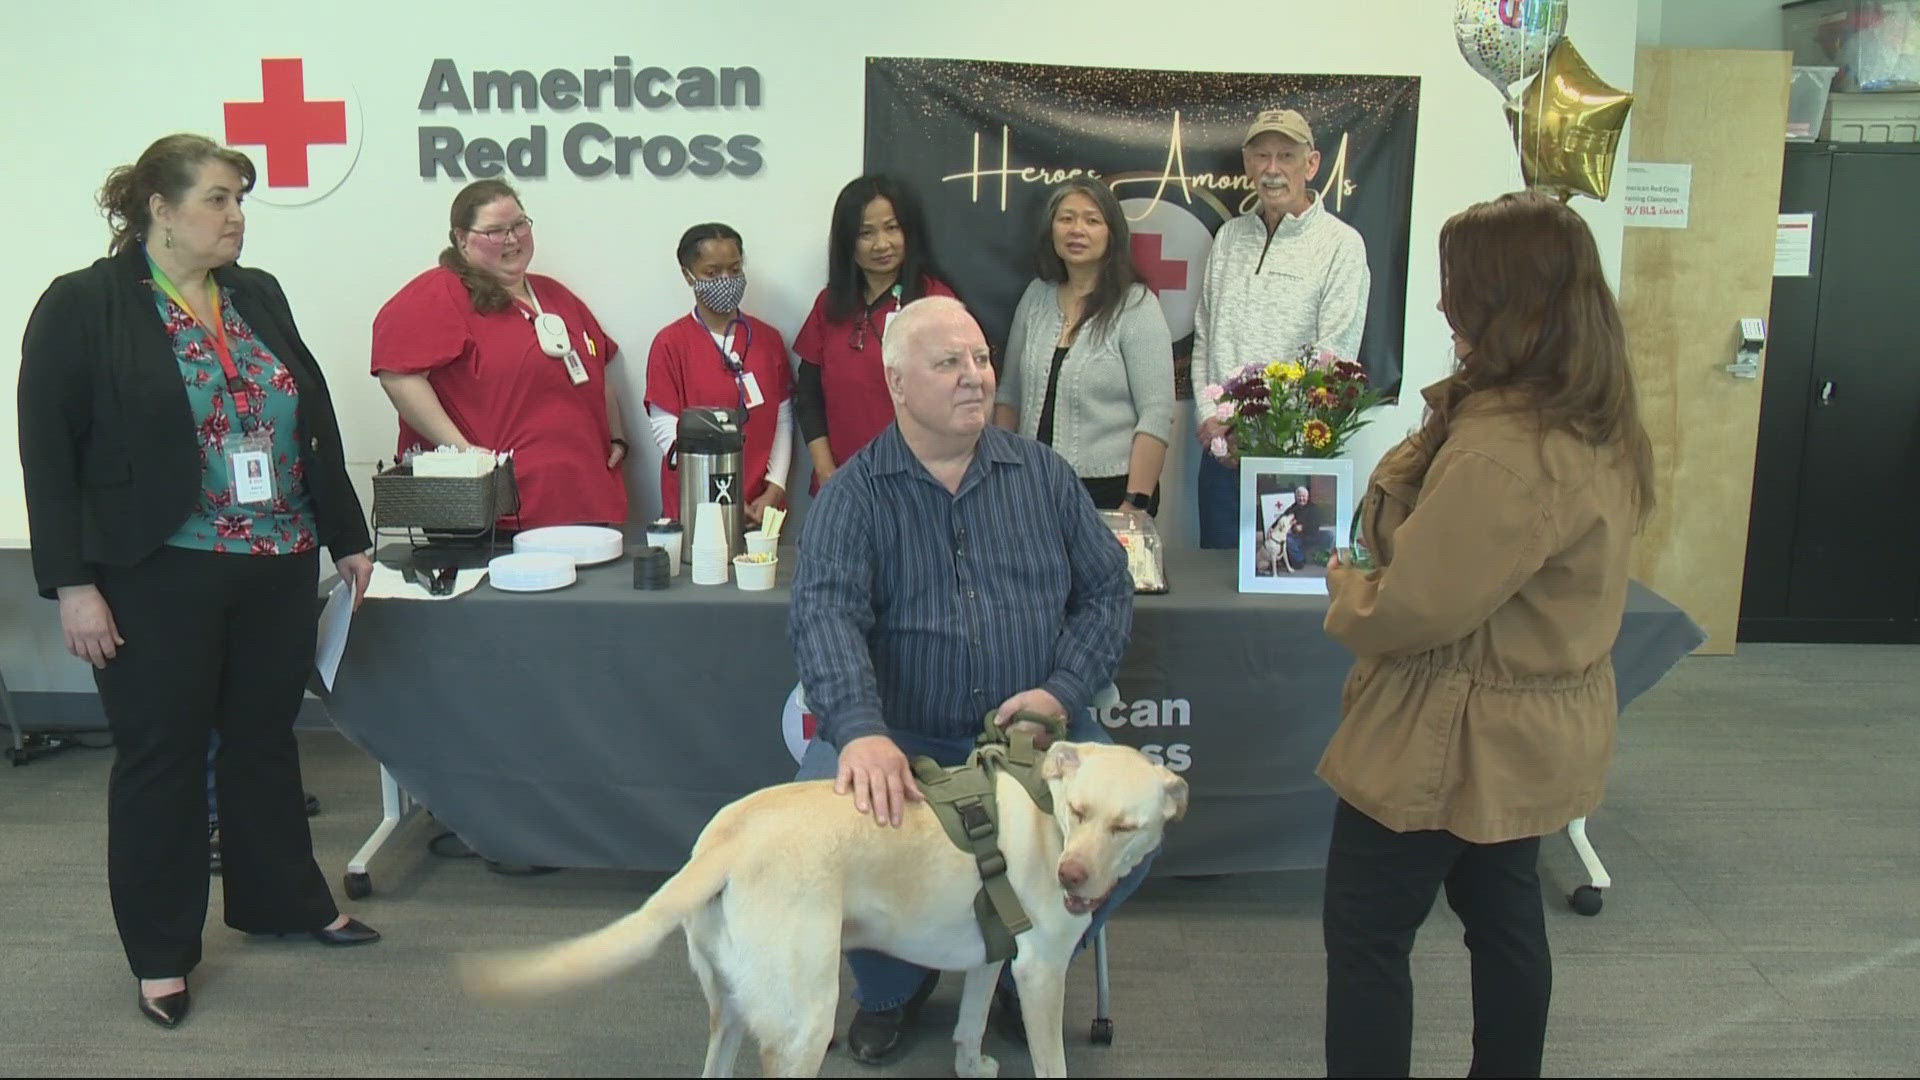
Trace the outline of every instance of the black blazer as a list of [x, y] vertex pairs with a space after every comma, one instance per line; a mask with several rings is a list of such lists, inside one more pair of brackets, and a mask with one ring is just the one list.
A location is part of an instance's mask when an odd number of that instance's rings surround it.
[[[40, 594], [52, 598], [59, 586], [93, 583], [95, 565], [132, 566], [159, 548], [182, 524], [199, 498], [202, 474], [194, 418], [167, 333], [154, 303], [144, 249], [136, 243], [89, 266], [55, 279], [38, 302], [25, 329], [18, 386], [18, 427], [35, 574]], [[300, 337], [278, 281], [264, 271], [231, 265], [212, 271], [216, 282], [231, 291], [232, 305], [296, 380], [305, 484], [313, 502], [319, 540], [336, 559], [368, 550], [371, 538], [347, 472], [337, 422], [320, 367]]]

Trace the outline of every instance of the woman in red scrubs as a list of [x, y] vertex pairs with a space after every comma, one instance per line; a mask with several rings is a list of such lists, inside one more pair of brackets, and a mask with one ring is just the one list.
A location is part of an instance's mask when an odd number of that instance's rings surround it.
[[796, 419], [814, 465], [814, 489], [894, 420], [894, 407], [885, 382], [879, 343], [888, 319], [904, 305], [925, 296], [953, 296], [953, 291], [937, 277], [921, 208], [902, 183], [881, 174], [852, 180], [838, 195], [830, 227], [828, 281], [793, 343], [800, 360], [794, 393]]
[[758, 525], [765, 508], [783, 503], [792, 451], [791, 373], [785, 341], [776, 329], [739, 309], [746, 287], [741, 236], [727, 224], [709, 223], [688, 228], [676, 249], [681, 272], [696, 298], [692, 312], [669, 323], [655, 337], [648, 357], [646, 405], [655, 440], [662, 453], [661, 490], [664, 517], [679, 516], [678, 474], [669, 466], [680, 414], [689, 407], [720, 408], [745, 411], [743, 463], [747, 501], [742, 511], [747, 521]]
[[527, 272], [534, 250], [532, 226], [514, 189], [502, 180], [480, 180], [462, 189], [452, 204], [450, 246], [440, 254], [439, 265], [414, 278], [385, 304], [374, 321], [371, 365], [400, 415], [399, 452], [442, 445], [511, 451], [520, 498], [520, 513], [501, 524], [525, 528], [574, 523], [622, 524], [627, 518], [627, 495], [620, 468], [628, 450], [617, 399], [609, 385], [607, 368], [619, 349], [580, 299], [554, 279]]

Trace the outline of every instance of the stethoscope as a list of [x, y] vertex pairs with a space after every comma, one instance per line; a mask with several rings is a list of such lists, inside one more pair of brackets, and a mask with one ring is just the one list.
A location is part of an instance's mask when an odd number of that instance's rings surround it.
[[[741, 341], [741, 357], [750, 355], [752, 336], [752, 326], [736, 311], [719, 336], [715, 336], [700, 319], [697, 309], [689, 315], [707, 335], [719, 354], [724, 367], [735, 378], [738, 395], [738, 408], [743, 414], [747, 409], [745, 382], [744, 360], [733, 355], [725, 346], [725, 341]], [[735, 336], [735, 326], [741, 327], [741, 333]]]

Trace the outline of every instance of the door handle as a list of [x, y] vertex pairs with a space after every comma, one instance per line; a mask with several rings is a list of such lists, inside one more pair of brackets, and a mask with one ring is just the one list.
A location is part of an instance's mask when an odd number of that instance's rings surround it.
[[1835, 384], [1832, 380], [1822, 382], [1818, 404], [1824, 407], [1832, 405], [1834, 400]]

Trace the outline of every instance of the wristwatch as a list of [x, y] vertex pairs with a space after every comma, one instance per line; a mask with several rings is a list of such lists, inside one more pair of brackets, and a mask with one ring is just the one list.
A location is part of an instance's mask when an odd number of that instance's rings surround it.
[[1152, 497], [1150, 493], [1128, 492], [1123, 500], [1123, 505], [1144, 511], [1150, 505]]

